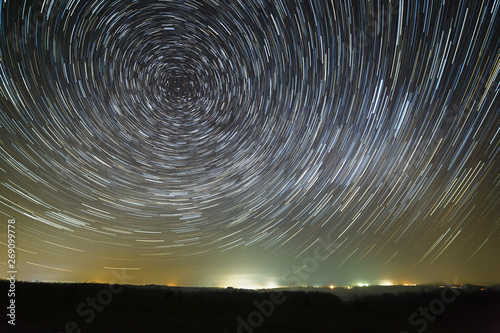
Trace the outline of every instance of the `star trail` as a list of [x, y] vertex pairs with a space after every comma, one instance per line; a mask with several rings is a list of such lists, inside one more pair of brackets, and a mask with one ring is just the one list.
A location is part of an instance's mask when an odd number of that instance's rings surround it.
[[19, 1], [3, 0], [0, 6], [0, 151], [2, 234], [7, 234], [7, 219], [16, 218], [19, 279], [61, 281], [108, 281], [111, 269], [128, 269], [138, 283], [193, 285], [288, 285], [282, 274], [313, 254], [317, 244], [326, 242], [335, 249], [300, 283], [307, 285], [349, 284], [362, 281], [433, 282], [456, 277], [465, 282], [499, 282], [500, 225], [498, 156], [500, 140], [500, 1], [188, 1], [85, 1], [71, 0]]

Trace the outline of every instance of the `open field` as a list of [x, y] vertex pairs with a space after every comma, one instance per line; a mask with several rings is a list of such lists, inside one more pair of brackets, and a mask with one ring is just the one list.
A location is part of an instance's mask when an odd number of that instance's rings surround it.
[[[498, 287], [465, 286], [457, 288], [430, 286], [392, 293], [395, 287], [390, 287], [386, 293], [373, 293], [381, 287], [355, 288], [344, 293], [350, 292], [351, 301], [345, 301], [334, 293], [312, 289], [296, 290], [287, 289], [258, 291], [235, 289], [165, 287], [153, 285], [146, 286], [62, 283], [38, 283], [16, 282], [16, 325], [8, 327], [10, 332], [76, 332], [268, 332], [441, 332], [500, 332], [500, 293]], [[8, 323], [4, 314], [0, 327], [3, 333]], [[8, 289], [7, 281], [3, 280], [1, 284], [4, 290]]]

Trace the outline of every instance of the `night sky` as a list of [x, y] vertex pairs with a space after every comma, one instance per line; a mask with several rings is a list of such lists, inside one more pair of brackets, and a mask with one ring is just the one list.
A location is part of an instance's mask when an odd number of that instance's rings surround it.
[[19, 280], [110, 282], [114, 272], [125, 268], [132, 284], [245, 287], [347, 285], [362, 283], [491, 283], [500, 282], [500, 93], [500, 1], [491, 1], [245, 1], [105, 1], [51, 0], [27, 2], [7, 0], [0, 3], [0, 208], [0, 277], [7, 276], [7, 219], [16, 218], [17, 271]]

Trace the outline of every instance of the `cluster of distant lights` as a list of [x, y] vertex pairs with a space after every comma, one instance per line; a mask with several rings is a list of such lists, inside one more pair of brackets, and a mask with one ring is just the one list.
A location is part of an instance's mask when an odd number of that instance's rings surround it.
[[[399, 284], [388, 281], [383, 281], [379, 283], [372, 284], [361, 282], [357, 283], [353, 285], [345, 286], [338, 286], [331, 284], [327, 287], [332, 290], [336, 288], [347, 289], [353, 289], [354, 287], [385, 286], [405, 286], [409, 287], [418, 285], [414, 283], [405, 283]], [[279, 286], [278, 284], [271, 282], [264, 284], [258, 284], [250, 283], [246, 284], [224, 285], [219, 287], [226, 288], [230, 287], [234, 288], [253, 290], [260, 290], [282, 288], [290, 288], [287, 286]], [[313, 288], [325, 288], [325, 286], [313, 286]], [[300, 288], [309, 287], [307, 286], [295, 286]]]
[[[361, 282], [356, 284], [355, 286], [359, 287], [378, 286], [417, 286], [417, 284], [413, 283], [408, 283], [396, 284], [392, 282], [388, 281], [383, 281], [382, 283], [376, 284], [363, 283]], [[344, 288], [351, 289], [354, 287], [352, 286], [344, 286], [340, 288]], [[337, 287], [334, 285], [329, 285], [330, 290], [331, 289], [335, 289]]]

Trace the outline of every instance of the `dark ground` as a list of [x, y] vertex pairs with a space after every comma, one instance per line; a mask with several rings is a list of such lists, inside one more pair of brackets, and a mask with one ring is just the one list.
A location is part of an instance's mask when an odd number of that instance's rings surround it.
[[[7, 325], [9, 318], [6, 314], [8, 281], [0, 281], [2, 295], [0, 332], [58, 333], [63, 332], [104, 332], [108, 333], [121, 332], [240, 332], [245, 333], [256, 332], [290, 333], [299, 332], [429, 332], [444, 332], [500, 333], [500, 292], [498, 288], [488, 287], [466, 286], [461, 289], [439, 288], [428, 288], [424, 291], [396, 294], [364, 295], [361, 291], [353, 302], [345, 302], [331, 293], [296, 291], [271, 292], [230, 289], [189, 289], [159, 286], [113, 286], [102, 284], [34, 283], [16, 282], [16, 326]], [[408, 320], [415, 313], [412, 324]]]

